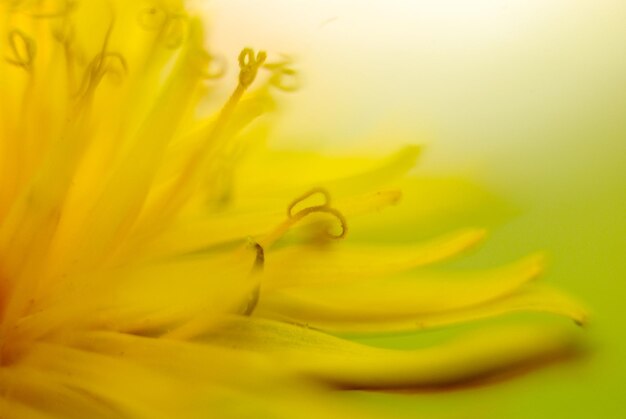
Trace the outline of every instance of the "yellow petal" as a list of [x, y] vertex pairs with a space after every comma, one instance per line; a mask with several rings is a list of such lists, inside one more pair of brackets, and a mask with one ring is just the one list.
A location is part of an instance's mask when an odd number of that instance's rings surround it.
[[463, 179], [455, 177], [415, 176], [404, 178], [397, 186], [402, 192], [402, 200], [395, 206], [384, 212], [374, 214], [351, 221], [351, 239], [370, 240], [374, 237], [384, 239], [392, 237], [396, 240], [413, 240], [431, 237], [471, 226], [491, 227], [500, 223], [515, 212], [513, 207], [501, 198], [497, 197], [482, 187]]
[[[64, 212], [54, 252], [50, 258], [50, 276], [57, 275], [64, 270], [66, 274], [76, 272], [105, 257], [113, 250], [133, 225], [144, 203], [156, 172], [162, 161], [167, 145], [176, 134], [180, 124], [195, 99], [194, 93], [198, 88], [202, 78], [203, 56], [201, 52], [202, 34], [197, 21], [191, 21], [190, 34], [182, 49], [175, 67], [150, 111], [145, 116], [139, 129], [125, 138], [123, 153], [115, 163], [101, 190], [96, 190], [99, 195], [91, 208], [82, 208], [83, 213]], [[67, 266], [71, 264], [64, 256], [72, 254], [71, 268]], [[91, 179], [79, 176], [85, 183]], [[87, 221], [98, 219], [97, 223]], [[77, 241], [83, 244], [77, 246]], [[97, 184], [102, 182], [99, 178]]]
[[45, 411], [53, 413], [56, 417], [81, 418], [91, 417], [100, 418], [123, 417], [127, 416], [142, 418], [167, 418], [179, 409], [185, 409], [185, 403], [190, 403], [194, 396], [199, 396], [195, 388], [187, 388], [185, 393], [176, 390], [176, 381], [156, 370], [151, 370], [127, 359], [121, 354], [110, 356], [75, 349], [65, 345], [39, 343], [34, 345], [23, 360], [14, 368], [10, 383], [14, 384], [15, 393], [13, 397]]
[[322, 381], [341, 388], [382, 390], [387, 389], [425, 389], [468, 384], [522, 368], [529, 367], [576, 353], [579, 349], [576, 332], [567, 327], [543, 326], [512, 326], [476, 332], [432, 348], [417, 350], [395, 350], [375, 348], [332, 337], [304, 327], [262, 320], [231, 320], [220, 335], [206, 337], [207, 341], [234, 348], [258, 351], [272, 355], [280, 365], [293, 370], [296, 374]]
[[107, 402], [94, 400], [94, 396], [85, 391], [78, 391], [71, 388], [56, 377], [51, 376], [37, 368], [20, 366], [9, 369], [4, 368], [0, 374], [0, 384], [4, 380], [7, 384], [10, 383], [11, 398], [0, 398], [1, 412], [11, 419], [26, 418], [65, 418], [80, 419], [86, 416], [96, 418], [111, 418], [121, 413]]
[[[447, 235], [419, 245], [399, 246], [370, 246], [348, 243], [335, 246], [322, 246], [312, 245], [292, 246], [277, 250], [266, 255], [265, 273], [263, 283], [264, 292], [277, 288], [312, 285], [353, 280], [361, 280], [382, 275], [395, 273], [430, 264], [450, 258], [472, 247], [485, 236], [484, 230], [467, 230], [451, 235]], [[354, 289], [355, 285], [351, 284], [351, 291], [359, 291]]]
[[[288, 195], [299, 194], [313, 187], [322, 187], [328, 190], [332, 195], [337, 197], [361, 194], [377, 189], [400, 177], [413, 168], [420, 153], [420, 147], [408, 146], [383, 159], [361, 159], [323, 156], [312, 153], [288, 153], [273, 152], [257, 156], [240, 170], [237, 188], [242, 196], [258, 200], [266, 199], [278, 195]], [[258, 193], [263, 190], [263, 195]]]
[[2, 398], [0, 401], [0, 411], [4, 413], [7, 419], [32, 418], [33, 419], [54, 419], [51, 413], [38, 410], [16, 400], [12, 399]]
[[110, 330], [154, 333], [175, 327], [191, 318], [211, 319], [202, 326], [207, 329], [222, 314], [242, 311], [257, 283], [251, 272], [254, 268], [256, 256], [254, 249], [246, 247], [232, 251], [213, 254], [209, 257], [190, 257], [134, 267], [121, 268], [90, 274], [88, 278], [75, 277], [67, 279], [69, 286], [59, 286], [53, 293], [42, 296], [37, 300], [43, 302], [32, 307], [33, 314], [23, 317], [13, 329], [16, 338], [32, 340], [47, 335], [63, 333], [69, 330], [102, 327]]
[[[335, 404], [324, 389], [299, 380], [294, 380], [291, 371], [263, 355], [252, 351], [203, 343], [158, 339], [150, 339], [145, 337], [106, 332], [89, 332], [72, 337], [70, 341], [82, 350], [93, 351], [116, 359], [130, 362], [149, 371], [155, 371], [171, 378], [173, 387], [169, 399], [178, 399], [182, 410], [174, 413], [171, 417], [204, 417], [208, 411], [213, 417], [238, 418], [258, 418], [262, 411], [269, 417], [304, 418], [320, 418], [369, 417], [363, 412], [355, 412], [350, 409]], [[240, 409], [232, 407], [240, 404], [246, 407]], [[109, 391], [118, 391], [115, 387]], [[196, 399], [195, 403], [187, 402]], [[133, 397], [131, 389], [129, 397]]]
[[[344, 306], [327, 304], [319, 300], [293, 298], [287, 295], [277, 293], [266, 297], [262, 296], [254, 315], [301, 323], [325, 330], [337, 332], [370, 333], [384, 333], [431, 328], [452, 324], [463, 323], [479, 319], [499, 316], [520, 311], [550, 313], [570, 318], [581, 325], [587, 321], [587, 311], [579, 302], [553, 288], [538, 284], [527, 284], [502, 296], [481, 302], [477, 299], [474, 305], [469, 305], [460, 297], [450, 296], [450, 302], [443, 302], [448, 306], [448, 310], [431, 306], [421, 307], [417, 304], [411, 306], [410, 296], [402, 295], [402, 288], [387, 292], [388, 296], [394, 293], [396, 298], [386, 298], [382, 305], [374, 302], [372, 307], [360, 306], [355, 307], [348, 298], [343, 299]], [[371, 290], [373, 296], [378, 291], [384, 299], [383, 290]], [[449, 308], [456, 303], [457, 308]]]
[[[337, 284], [333, 283], [317, 286], [302, 286], [265, 294], [261, 307], [283, 313], [298, 313], [310, 320], [351, 320], [374, 321], [424, 314], [444, 312], [476, 305], [502, 297], [515, 291], [523, 284], [535, 278], [541, 272], [543, 265], [541, 256], [535, 255], [507, 266], [494, 269], [463, 273], [437, 273], [421, 272], [405, 278], [366, 280], [355, 283]], [[361, 265], [356, 267], [352, 273], [356, 277], [360, 271], [366, 279], [370, 269], [370, 259], [361, 259]]]

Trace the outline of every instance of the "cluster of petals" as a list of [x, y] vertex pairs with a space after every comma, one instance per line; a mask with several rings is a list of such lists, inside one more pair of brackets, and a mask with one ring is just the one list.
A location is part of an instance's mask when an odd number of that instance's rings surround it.
[[[328, 389], [417, 390], [464, 385], [578, 352], [580, 339], [570, 322], [529, 323], [482, 329], [431, 348], [397, 350], [368, 346], [346, 336], [414, 332], [520, 312], [545, 312], [584, 322], [586, 311], [572, 298], [536, 280], [544, 264], [537, 254], [497, 268], [452, 273], [431, 267], [473, 247], [486, 235], [482, 229], [455, 230], [425, 241], [393, 243], [394, 233], [387, 234], [386, 243], [363, 239], [369, 231], [392, 229], [376, 220], [390, 210], [397, 225], [415, 228], [416, 223], [444, 224], [447, 215], [468, 204], [464, 182], [416, 178], [408, 175], [420, 152], [411, 146], [383, 159], [327, 157], [313, 153], [273, 151], [265, 146], [278, 94], [295, 89], [294, 72], [285, 60], [272, 61], [265, 53], [244, 49], [238, 57], [238, 76], [206, 48], [202, 23], [175, 0], [139, 1], [4, 0], [0, 4], [1, 53], [0, 74], [0, 418], [31, 418], [346, 417], [348, 408], [334, 399]], [[232, 93], [222, 105], [213, 106], [218, 82], [232, 85]], [[438, 205], [415, 208], [402, 194]]]

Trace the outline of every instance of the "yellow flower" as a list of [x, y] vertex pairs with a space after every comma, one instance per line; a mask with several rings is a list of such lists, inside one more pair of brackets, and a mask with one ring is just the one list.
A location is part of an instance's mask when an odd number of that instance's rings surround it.
[[[430, 191], [434, 200], [447, 186], [402, 177], [416, 159], [419, 150], [412, 146], [381, 162], [261, 150], [268, 125], [257, 119], [275, 107], [271, 89], [292, 90], [287, 78], [294, 75], [287, 62], [268, 62], [265, 53], [244, 49], [239, 56], [239, 75], [233, 94], [214, 116], [206, 116], [214, 79], [223, 73], [219, 60], [204, 49], [202, 27], [178, 2], [15, 0], [1, 2], [2, 63], [0, 67], [0, 416], [4, 418], [137, 418], [277, 416], [311, 417], [343, 411], [319, 400], [328, 388], [391, 389], [459, 385], [576, 350], [576, 337], [567, 327], [537, 325], [490, 330], [431, 349], [397, 351], [364, 346], [330, 334], [414, 331], [520, 311], [546, 311], [584, 322], [584, 309], [560, 292], [532, 281], [541, 270], [541, 260], [536, 255], [505, 267], [475, 273], [439, 274], [416, 269], [451, 257], [476, 244], [484, 236], [483, 230], [465, 230], [421, 244], [387, 246], [345, 241], [351, 221], [398, 202], [401, 192], [385, 185], [400, 181], [410, 193]], [[398, 222], [411, 222], [413, 207], [398, 212]], [[255, 91], [250, 87], [265, 72]]]

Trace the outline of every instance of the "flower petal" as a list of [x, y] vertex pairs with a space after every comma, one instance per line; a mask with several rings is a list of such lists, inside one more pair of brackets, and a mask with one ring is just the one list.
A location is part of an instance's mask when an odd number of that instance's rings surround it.
[[17, 419], [21, 418], [38, 419], [54, 419], [55, 417], [49, 412], [40, 411], [14, 399], [0, 398], [0, 411], [4, 414], [6, 419]]
[[[356, 195], [375, 190], [402, 176], [414, 167], [421, 148], [414, 146], [408, 146], [383, 159], [362, 159], [322, 156], [311, 153], [273, 152], [258, 156], [254, 160], [243, 166], [239, 176], [240, 182], [237, 188], [241, 195], [255, 200], [255, 205], [261, 200], [273, 199], [278, 196], [294, 196], [314, 187], [323, 187], [336, 197]], [[263, 195], [258, 194], [263, 190]], [[267, 170], [270, 166], [273, 170]]]
[[459, 177], [414, 176], [403, 179], [397, 186], [402, 192], [402, 200], [395, 206], [386, 211], [357, 219], [350, 220], [351, 228], [350, 238], [358, 240], [372, 240], [372, 238], [387, 240], [392, 237], [397, 241], [407, 241], [431, 237], [472, 226], [491, 227], [500, 223], [516, 211], [513, 206], [501, 198], [494, 195], [482, 187]]
[[472, 247], [484, 237], [485, 230], [467, 230], [454, 234], [438, 238], [424, 244], [405, 246], [370, 246], [348, 243], [335, 246], [304, 245], [286, 247], [270, 253], [266, 257], [265, 271], [263, 286], [265, 292], [278, 288], [304, 286], [353, 280], [361, 280], [383, 275], [401, 272], [409, 269], [434, 263], [450, 258]]
[[[319, 286], [302, 286], [265, 294], [261, 306], [282, 313], [305, 313], [308, 320], [350, 320], [373, 321], [425, 314], [439, 313], [477, 305], [505, 296], [515, 291], [523, 284], [537, 277], [543, 266], [541, 255], [534, 255], [507, 266], [495, 269], [461, 273], [437, 273], [421, 272], [405, 278], [366, 280], [355, 283], [338, 284], [332, 283]], [[368, 277], [370, 259], [362, 259], [360, 269], [364, 277]]]
[[[59, 224], [59, 228], [49, 260], [47, 276], [54, 277], [81, 272], [110, 255], [123, 241], [140, 214], [170, 141], [176, 136], [187, 112], [198, 100], [196, 93], [202, 81], [202, 68], [206, 63], [201, 52], [203, 37], [198, 20], [191, 20], [189, 30], [191, 35], [186, 39], [172, 71], [152, 107], [143, 117], [141, 125], [136, 131], [124, 131], [125, 137], [119, 147], [119, 153], [104, 177], [101, 172], [93, 173], [79, 173], [74, 177], [79, 184], [70, 195]], [[86, 164], [86, 170], [92, 169]]]
[[204, 318], [238, 311], [246, 302], [257, 280], [250, 275], [255, 263], [256, 254], [253, 250], [245, 247], [229, 252], [216, 253], [208, 257], [190, 257], [163, 262], [104, 271], [92, 274], [87, 278], [68, 278], [69, 286], [58, 288], [56, 293], [44, 296], [41, 303], [33, 307], [33, 313], [22, 318], [13, 331], [22, 339], [33, 339], [54, 333], [64, 332], [73, 329], [81, 330], [87, 327], [101, 326], [109, 330], [130, 331], [141, 333], [153, 332], [172, 327], [191, 318], [198, 317]]
[[[312, 298], [298, 297], [283, 292], [261, 298], [254, 315], [300, 323], [328, 331], [362, 333], [384, 333], [431, 328], [497, 316], [520, 311], [550, 313], [568, 317], [580, 324], [586, 323], [587, 310], [577, 301], [553, 288], [538, 284], [528, 284], [496, 298], [491, 289], [485, 289], [485, 294], [469, 292], [449, 295], [449, 300], [438, 300], [441, 305], [437, 306], [420, 296], [413, 287], [406, 289], [401, 287], [369, 289], [372, 297], [356, 292], [356, 297], [353, 301], [348, 294], [339, 295], [330, 303]], [[383, 302], [378, 302], [374, 296], [380, 296]], [[411, 296], [415, 297], [416, 304], [412, 305]], [[371, 301], [372, 306], [365, 305]], [[424, 304], [421, 308], [417, 302]]]
[[32, 347], [20, 363], [8, 371], [13, 375], [8, 382], [13, 385], [13, 397], [45, 411], [53, 413], [56, 417], [81, 418], [111, 418], [115, 417], [166, 418], [178, 410], [183, 410], [186, 403], [190, 403], [198, 394], [188, 387], [185, 393], [176, 390], [176, 381], [158, 371], [151, 370], [127, 359], [121, 354], [110, 356], [81, 350], [65, 345], [38, 343]]
[[[320, 392], [319, 386], [293, 379], [291, 372], [264, 355], [251, 351], [241, 351], [220, 345], [164, 339], [154, 339], [118, 333], [102, 332], [88, 332], [74, 337], [71, 341], [82, 350], [97, 352], [120, 362], [129, 362], [152, 373], [169, 378], [173, 387], [167, 401], [178, 399], [183, 410], [187, 410], [187, 416], [177, 412], [170, 417], [203, 417], [210, 411], [212, 417], [238, 418], [277, 417], [300, 418], [339, 417], [362, 417], [363, 412], [355, 412], [335, 404], [328, 394]], [[243, 408], [233, 408], [239, 405]]]
[[490, 378], [495, 378], [504, 373], [574, 354], [580, 349], [576, 333], [567, 327], [542, 326], [516, 326], [492, 329], [474, 333], [439, 346], [420, 350], [393, 350], [370, 347], [333, 337], [304, 327], [257, 319], [234, 319], [225, 326], [222, 333], [204, 338], [211, 342], [232, 348], [257, 351], [272, 355], [280, 365], [298, 374], [342, 388], [351, 389], [387, 390], [392, 389], [425, 389], [468, 384]]

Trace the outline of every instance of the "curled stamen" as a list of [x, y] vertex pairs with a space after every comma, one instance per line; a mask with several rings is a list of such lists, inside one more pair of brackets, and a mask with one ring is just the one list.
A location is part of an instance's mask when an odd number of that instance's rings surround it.
[[260, 297], [260, 286], [257, 285], [250, 294], [247, 302], [242, 314], [245, 316], [251, 316], [256, 308], [258, 304]]
[[[256, 252], [255, 260], [251, 271], [251, 275], [257, 274], [263, 271], [264, 266], [265, 262], [265, 254], [264, 249], [259, 243], [255, 241], [251, 241], [250, 245], [251, 244], [254, 248]], [[257, 284], [249, 295], [242, 312], [243, 316], [250, 316], [254, 311], [258, 303], [260, 296], [260, 284], [261, 283]]]
[[267, 56], [265, 52], [263, 51], [258, 52], [255, 57], [253, 49], [246, 48], [241, 51], [238, 59], [240, 68], [239, 82], [242, 87], [246, 88], [252, 84], [256, 77], [258, 70], [264, 63]]
[[168, 17], [167, 22], [164, 29], [163, 28], [164, 34], [165, 44], [167, 48], [174, 49], [178, 48], [181, 45], [185, 38], [187, 30], [187, 16], [180, 14], [170, 14]]
[[187, 30], [187, 15], [183, 13], [173, 13], [159, 6], [153, 5], [140, 10], [137, 16], [137, 20], [140, 26], [149, 31], [158, 31], [160, 39], [165, 41], [165, 47], [173, 49], [178, 48], [185, 38]]
[[9, 47], [14, 58], [5, 57], [6, 61], [11, 64], [24, 68], [26, 71], [30, 71], [36, 54], [36, 46], [35, 42], [21, 31], [16, 29], [10, 31], [8, 37]]
[[75, 27], [68, 23], [55, 29], [52, 32], [54, 39], [63, 45], [67, 46], [71, 45], [75, 37]]
[[329, 238], [334, 239], [340, 239], [344, 237], [347, 233], [347, 223], [346, 219], [340, 211], [334, 208], [323, 205], [321, 206], [314, 206], [305, 208], [301, 210], [292, 216], [291, 219], [297, 221], [311, 214], [316, 213], [325, 213], [333, 215], [340, 223], [341, 231], [339, 234], [333, 234], [330, 230], [325, 231]]
[[258, 242], [254, 242], [253, 245], [256, 251], [256, 255], [255, 260], [253, 267], [252, 272], [258, 272], [263, 270], [265, 262], [265, 254], [264, 249]]
[[85, 73], [81, 87], [78, 93], [78, 97], [94, 89], [100, 82], [107, 73], [115, 76], [120, 77], [128, 73], [128, 66], [126, 60], [120, 53], [114, 52], [100, 52], [92, 60], [85, 71]]
[[291, 68], [293, 61], [287, 57], [282, 61], [264, 64], [265, 69], [269, 70], [272, 74], [269, 79], [269, 83], [280, 90], [287, 92], [293, 92], [300, 88], [300, 83], [297, 71]]
[[324, 198], [324, 203], [317, 207], [328, 207], [330, 204], [330, 196], [329, 192], [325, 189], [320, 187], [317, 187], [310, 190], [304, 194], [298, 197], [288, 206], [287, 210], [287, 214], [289, 218], [294, 218], [293, 210], [296, 206], [315, 194], [321, 194]]
[[247, 89], [254, 80], [260, 66], [262, 66], [266, 58], [265, 52], [260, 52], [255, 56], [252, 49], [246, 48], [241, 51], [238, 59], [240, 67], [239, 82], [234, 91], [222, 109], [208, 137], [214, 139], [219, 137], [228, 123], [239, 102], [245, 93]]
[[137, 20], [140, 26], [149, 31], [158, 31], [161, 39], [165, 41], [165, 46], [172, 49], [178, 48], [182, 43], [186, 34], [188, 16], [182, 13], [172, 13], [158, 6], [150, 6], [141, 10], [137, 16]]
[[[291, 223], [294, 223], [311, 214], [316, 213], [324, 213], [332, 215], [338, 220], [341, 227], [341, 232], [338, 234], [334, 234], [330, 231], [326, 231], [327, 236], [333, 239], [342, 239], [347, 233], [347, 221], [340, 211], [330, 206], [331, 199], [330, 194], [326, 189], [319, 187], [315, 187], [304, 194], [294, 199], [287, 209], [287, 214]], [[325, 201], [322, 204], [306, 207], [294, 213], [294, 209], [296, 206], [312, 196], [317, 194], [321, 194]]]
[[150, 6], [143, 9], [138, 13], [137, 18], [138, 23], [145, 29], [150, 30], [157, 30], [162, 28], [168, 17], [167, 12], [161, 8], [154, 6]]
[[[318, 213], [324, 213], [334, 216], [339, 223], [341, 228], [340, 232], [335, 234], [328, 230], [324, 232], [329, 239], [340, 239], [346, 236], [348, 230], [347, 221], [344, 215], [338, 210], [330, 206], [330, 195], [324, 188], [314, 188], [303, 195], [295, 199], [289, 206], [287, 212], [288, 218], [280, 224], [272, 231], [259, 240], [260, 245], [267, 249], [275, 243], [289, 231], [293, 226], [304, 218], [311, 214]], [[294, 207], [316, 193], [322, 194], [325, 200], [323, 204], [306, 207], [294, 213]]]

